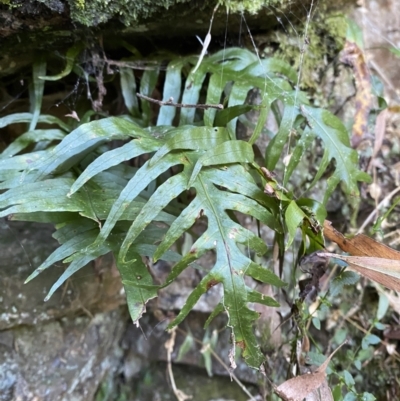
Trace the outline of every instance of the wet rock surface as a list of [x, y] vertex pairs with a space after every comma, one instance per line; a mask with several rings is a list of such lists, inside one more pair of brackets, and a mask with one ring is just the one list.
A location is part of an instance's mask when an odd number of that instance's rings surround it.
[[24, 401], [33, 400], [53, 401], [58, 400], [89, 400], [93, 398], [102, 379], [106, 373], [113, 369], [120, 357], [118, 353], [118, 341], [125, 328], [126, 315], [119, 309], [111, 312], [99, 313], [93, 318], [83, 316], [74, 318], [66, 318], [34, 326], [23, 326], [0, 332], [0, 345], [4, 350], [0, 359], [3, 375], [0, 382], [2, 393], [0, 399], [5, 401], [18, 400]]
[[110, 255], [86, 267], [59, 291], [46, 304], [43, 300], [51, 286], [63, 271], [63, 266], [53, 266], [27, 285], [23, 284], [28, 275], [57, 247], [57, 243], [51, 238], [52, 228], [46, 225], [3, 222], [0, 228], [0, 253], [2, 257], [0, 264], [0, 401], [17, 400], [91, 400], [103, 376], [115, 366], [117, 357], [114, 352], [118, 347], [118, 342], [124, 332], [128, 317], [126, 309], [118, 307], [125, 302], [119, 277]]
[[[139, 328], [133, 325], [128, 315], [119, 275], [114, 265], [113, 258], [109, 255], [83, 268], [59, 289], [47, 303], [43, 300], [51, 286], [64, 271], [63, 263], [50, 267], [29, 283], [24, 285], [25, 280], [58, 245], [51, 235], [53, 231], [51, 226], [2, 221], [0, 228], [0, 333], [0, 401], [28, 401], [32, 400], [55, 401], [86, 401], [98, 399], [111, 392], [110, 400], [123, 393], [128, 399], [161, 400], [175, 399], [166, 372], [167, 355], [165, 345], [171, 335], [165, 329], [179, 310], [191, 289], [201, 280], [202, 274], [189, 268], [180, 277], [177, 283], [147, 305], [147, 312], [141, 320]], [[172, 357], [177, 385], [182, 386], [200, 400], [213, 398], [242, 400], [247, 399], [241, 389], [229, 379], [229, 352], [232, 346], [229, 329], [225, 331], [227, 320], [223, 314], [214, 320], [206, 332], [203, 327], [209, 313], [220, 299], [221, 289], [217, 285], [210, 293], [203, 297], [178, 331]], [[205, 369], [204, 346], [212, 332], [218, 340], [214, 349], [222, 364], [209, 354], [210, 372], [224, 377], [215, 379], [208, 378]], [[235, 375], [243, 382], [256, 383], [259, 375], [239, 360]], [[170, 266], [158, 265], [154, 269], [161, 277], [168, 272]], [[183, 353], [185, 340], [190, 335], [193, 339], [192, 345]], [[212, 263], [212, 254], [199, 261], [205, 265]], [[205, 387], [197, 387], [197, 381], [202, 382]], [[223, 386], [217, 384], [221, 379]]]
[[30, 325], [77, 313], [93, 314], [114, 309], [125, 301], [119, 274], [114, 264], [110, 254], [85, 267], [67, 281], [65, 285], [52, 296], [48, 302], [43, 301], [51, 287], [63, 272], [66, 266], [61, 263], [50, 267], [29, 283], [23, 284], [27, 277], [57, 248], [57, 242], [51, 236], [53, 230], [51, 226], [40, 224], [12, 223], [3, 221], [0, 227], [0, 282], [0, 330], [14, 327], [21, 324]]

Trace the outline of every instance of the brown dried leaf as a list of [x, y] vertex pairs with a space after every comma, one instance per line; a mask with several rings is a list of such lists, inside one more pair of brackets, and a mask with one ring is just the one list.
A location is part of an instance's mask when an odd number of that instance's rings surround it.
[[[345, 238], [343, 235], [332, 227], [330, 222], [326, 220], [324, 223], [324, 236], [337, 244], [344, 252], [348, 252], [356, 257], [369, 257], [376, 260], [355, 260], [349, 265], [352, 269], [371, 280], [379, 283], [392, 290], [400, 291], [400, 276], [393, 275], [393, 270], [396, 270], [395, 264], [400, 260], [400, 252], [397, 251], [362, 234], [359, 234], [350, 239]], [[346, 261], [342, 255], [336, 255], [335, 257]], [[356, 263], [360, 261], [362, 265]]]
[[362, 51], [355, 42], [346, 41], [344, 48], [342, 51], [340, 61], [351, 66], [353, 69], [356, 87], [355, 107], [356, 109], [354, 119], [351, 142], [354, 148], [361, 142], [363, 136], [368, 132], [368, 119], [370, 111], [373, 106], [372, 101], [371, 80], [371, 76]]
[[373, 281], [381, 284], [388, 288], [396, 291], [400, 291], [400, 261], [396, 260], [376, 257], [352, 256], [346, 256], [330, 253], [318, 252], [318, 256], [327, 258], [332, 257], [346, 262], [349, 266], [349, 268], [366, 277]]
[[305, 401], [334, 401], [333, 395], [331, 390], [326, 379], [325, 379], [321, 386], [317, 389], [312, 391], [305, 399]]
[[343, 234], [333, 228], [330, 221], [325, 220], [324, 225], [324, 236], [328, 239], [337, 244], [343, 251], [351, 254], [354, 256], [362, 256], [384, 258], [389, 259], [400, 260], [400, 252], [397, 251], [383, 244], [378, 242], [371, 238], [362, 234], [359, 234], [352, 238], [345, 238]]
[[331, 359], [334, 355], [347, 341], [345, 341], [333, 352], [331, 354], [322, 365], [317, 368], [314, 372], [298, 376], [288, 380], [283, 383], [275, 389], [276, 394], [285, 401], [303, 401], [303, 399], [307, 397], [313, 392], [320, 388], [325, 382], [326, 370]]
[[325, 379], [325, 372], [321, 372], [317, 371], [317, 372], [306, 374], [292, 378], [283, 383], [275, 390], [278, 396], [279, 396], [285, 401], [301, 401], [311, 393], [322, 385]]

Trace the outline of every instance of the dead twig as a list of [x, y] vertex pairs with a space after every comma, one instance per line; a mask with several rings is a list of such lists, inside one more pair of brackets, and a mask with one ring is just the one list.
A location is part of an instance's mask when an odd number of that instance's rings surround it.
[[363, 232], [365, 228], [374, 218], [382, 207], [388, 203], [396, 193], [400, 192], [400, 186], [396, 188], [385, 197], [376, 207], [365, 220], [364, 222], [356, 233], [357, 235]]
[[177, 388], [176, 385], [172, 369], [172, 357], [173, 349], [175, 344], [176, 332], [176, 328], [175, 328], [171, 330], [171, 336], [165, 343], [165, 347], [167, 351], [168, 374], [171, 382], [171, 386], [174, 393], [178, 401], [185, 401], [192, 398], [192, 396], [186, 394], [182, 391]]
[[206, 110], [213, 108], [211, 109], [223, 110], [224, 106], [221, 104], [191, 104], [175, 103], [173, 98], [169, 98], [168, 100], [164, 101], [159, 100], [151, 98], [147, 96], [137, 93], [137, 97], [151, 102], [157, 104], [161, 106], [171, 106], [181, 108], [194, 108]]

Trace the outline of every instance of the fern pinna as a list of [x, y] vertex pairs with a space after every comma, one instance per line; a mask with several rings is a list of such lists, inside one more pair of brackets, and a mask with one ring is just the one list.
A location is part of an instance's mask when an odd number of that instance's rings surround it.
[[[315, 181], [320, 179], [332, 160], [336, 160], [336, 166], [327, 182], [324, 203], [340, 181], [347, 193], [353, 197], [358, 195], [357, 182], [369, 179], [356, 167], [357, 153], [350, 148], [348, 135], [342, 123], [329, 112], [311, 106], [304, 93], [293, 87], [298, 75], [289, 65], [275, 58], [261, 59], [245, 49], [232, 48], [219, 52], [204, 59], [195, 73], [189, 68], [197, 63], [195, 56], [170, 60], [165, 76], [162, 105], [154, 123], [150, 100], [136, 98], [135, 91], [150, 98], [161, 78], [158, 69], [144, 71], [139, 89], [131, 69], [125, 67], [119, 72], [122, 94], [130, 114], [117, 117], [99, 118], [91, 111], [86, 113], [77, 127], [65, 123], [55, 117], [39, 113], [44, 85], [45, 63], [35, 65], [32, 90], [32, 113], [13, 114], [0, 119], [0, 127], [21, 122], [30, 122], [29, 131], [18, 138], [3, 151], [0, 161], [0, 186], [4, 191], [0, 196], [0, 217], [9, 215], [15, 220], [50, 222], [56, 225], [54, 236], [62, 245], [29, 277], [28, 281], [58, 261], [70, 264], [50, 290], [47, 299], [74, 273], [92, 260], [109, 252], [114, 253], [123, 282], [132, 319], [136, 322], [143, 313], [148, 300], [155, 297], [159, 288], [169, 285], [181, 272], [208, 251], [215, 251], [216, 261], [193, 291], [170, 328], [180, 323], [208, 289], [217, 284], [223, 287], [222, 298], [212, 316], [223, 310], [227, 313], [234, 343], [242, 348], [242, 354], [250, 366], [259, 368], [264, 360], [251, 325], [259, 316], [251, 307], [251, 303], [279, 306], [275, 300], [246, 285], [245, 275], [278, 288], [286, 284], [270, 270], [252, 261], [251, 254], [264, 255], [268, 248], [261, 238], [239, 224], [234, 212], [240, 212], [274, 231], [282, 251], [291, 244], [299, 226], [312, 248], [323, 245], [321, 229], [325, 216], [324, 204], [312, 199], [296, 199], [264, 171], [274, 170], [294, 128], [299, 135], [286, 169], [283, 185], [287, 184], [301, 157], [316, 137], [320, 137], [325, 149]], [[255, 158], [254, 147], [272, 109], [281, 111], [275, 114], [279, 128], [267, 147], [264, 161]], [[197, 238], [188, 252], [182, 256], [170, 247], [201, 218], [207, 221], [207, 230]], [[141, 256], [164, 260], [175, 264], [164, 285], [156, 286]], [[259, 111], [258, 121], [248, 142], [236, 139], [237, 120], [251, 108]], [[194, 108], [177, 109], [165, 103], [171, 98], [184, 104], [197, 104], [201, 98], [208, 104], [224, 104], [224, 110], [209, 108], [202, 112]], [[245, 103], [249, 92], [256, 87], [262, 100], [258, 106]], [[106, 144], [116, 140], [123, 141], [121, 146], [111, 149]], [[126, 162], [133, 159], [140, 161], [137, 168]]]

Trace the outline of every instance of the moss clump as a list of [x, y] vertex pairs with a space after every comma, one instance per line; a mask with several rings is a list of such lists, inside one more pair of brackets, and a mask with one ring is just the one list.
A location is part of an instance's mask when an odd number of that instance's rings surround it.
[[[302, 73], [300, 85], [303, 88], [312, 88], [316, 89], [320, 84], [320, 72], [326, 68], [327, 62], [333, 59], [343, 47], [345, 40], [347, 27], [347, 23], [343, 14], [339, 13], [330, 13], [322, 12], [320, 8], [320, 12], [313, 17], [308, 25], [306, 38], [304, 35], [306, 26], [304, 21], [301, 26], [295, 26], [289, 30], [289, 35], [286, 31], [278, 33], [279, 50], [274, 55], [292, 64], [293, 67], [299, 69], [301, 63]], [[305, 54], [301, 58], [301, 52]]]
[[139, 19], [146, 18], [157, 12], [161, 12], [177, 4], [190, 2], [190, 0], [102, 0], [68, 0], [71, 13], [71, 19], [86, 26], [95, 26], [101, 23], [104, 23], [114, 17], [118, 17], [127, 27], [134, 23]]
[[[194, 0], [100, 0], [68, 0], [70, 7], [72, 20], [87, 26], [94, 26], [105, 22], [114, 17], [118, 17], [124, 24], [128, 26], [140, 19], [147, 18], [157, 12], [162, 12], [179, 3], [190, 3]], [[219, 4], [226, 7], [231, 13], [244, 12], [248, 12], [254, 14], [264, 7], [270, 5], [282, 4], [282, 0], [210, 0], [206, 2], [212, 5]]]
[[0, 0], [0, 5], [2, 4], [7, 5], [10, 9], [15, 8], [20, 6], [19, 4], [15, 4], [11, 1], [13, 0]]
[[83, 10], [85, 7], [85, 0], [76, 0], [75, 4], [76, 4], [77, 7]]
[[0, 0], [0, 5], [6, 5], [10, 10], [18, 8], [22, 13], [29, 14], [33, 14], [38, 13], [39, 8], [37, 3], [42, 3], [47, 8], [53, 11], [60, 13], [64, 12], [65, 6], [62, 0], [32, 0], [28, 1], [18, 0]]
[[219, 4], [225, 6], [231, 13], [242, 12], [248, 12], [252, 14], [256, 13], [266, 6], [278, 4], [282, 2], [282, 0], [219, 0]]

